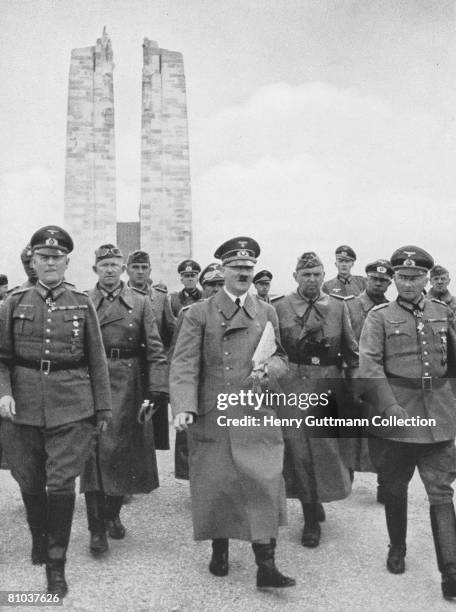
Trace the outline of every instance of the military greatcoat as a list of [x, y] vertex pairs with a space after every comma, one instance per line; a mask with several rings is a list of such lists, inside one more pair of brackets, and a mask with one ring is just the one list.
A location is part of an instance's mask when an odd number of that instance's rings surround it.
[[[118, 296], [111, 302], [103, 296], [99, 288], [95, 287], [89, 293], [98, 313], [104, 346], [108, 361], [112, 398], [112, 419], [106, 431], [99, 437], [99, 465], [94, 456], [89, 462], [81, 479], [81, 490], [85, 492], [102, 488], [106, 494], [116, 496], [127, 494], [148, 493], [158, 486], [158, 477], [153, 437], [152, 420], [140, 425], [137, 418], [142, 401], [150, 392], [168, 392], [168, 365], [153, 313], [150, 301], [142, 292], [123, 286]], [[146, 385], [143, 377], [143, 372], [146, 377]]]
[[[172, 408], [174, 413], [189, 411], [197, 415], [196, 421], [188, 430], [189, 446], [190, 480], [194, 533], [195, 539], [234, 538], [250, 541], [276, 537], [279, 525], [284, 524], [286, 508], [282, 473], [283, 461], [283, 441], [280, 425], [263, 425], [263, 416], [276, 417], [274, 409], [264, 405], [255, 412], [252, 407], [231, 406], [222, 411], [217, 408], [218, 394], [235, 394], [251, 388], [248, 378], [252, 369], [252, 358], [267, 322], [271, 321], [279, 339], [276, 313], [271, 306], [249, 295], [240, 310], [223, 289], [213, 297], [191, 306], [183, 319], [172, 360], [170, 382]], [[239, 418], [244, 416], [257, 417], [260, 424], [256, 426], [224, 426], [218, 423], [218, 417]], [[278, 343], [282, 368], [286, 371], [283, 350]]]
[[[321, 292], [313, 305], [297, 291], [276, 302], [275, 306], [278, 314], [281, 339], [289, 358], [290, 375], [282, 385], [287, 392], [297, 394], [315, 392], [329, 394], [329, 403], [327, 407], [322, 405], [314, 411], [318, 417], [339, 416], [339, 410], [344, 399], [341, 383], [343, 360], [354, 369], [358, 364], [357, 345], [344, 301]], [[331, 431], [332, 437], [316, 437], [316, 433], [303, 423], [300, 428], [284, 427], [286, 451], [284, 472], [288, 497], [297, 497], [307, 503], [319, 501], [326, 502], [344, 498], [351, 492], [349, 473], [341, 455], [337, 431]], [[313, 410], [304, 411], [295, 406], [279, 407], [280, 415], [289, 418], [304, 417]], [[319, 436], [326, 435], [324, 430]]]

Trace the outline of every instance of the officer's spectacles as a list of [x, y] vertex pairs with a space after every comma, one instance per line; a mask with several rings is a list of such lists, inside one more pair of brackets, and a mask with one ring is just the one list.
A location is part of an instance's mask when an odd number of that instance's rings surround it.
[[119, 248], [115, 247], [103, 247], [98, 249], [97, 248], [96, 255], [98, 257], [105, 257], [109, 255], [116, 256], [122, 256], [122, 254]]

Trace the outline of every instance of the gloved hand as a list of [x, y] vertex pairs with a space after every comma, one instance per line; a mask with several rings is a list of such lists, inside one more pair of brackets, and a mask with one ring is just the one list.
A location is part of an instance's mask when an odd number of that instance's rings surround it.
[[112, 418], [112, 414], [110, 410], [105, 411], [97, 411], [95, 416], [96, 420], [96, 425], [97, 433], [99, 434], [103, 432], [107, 429], [108, 425]]
[[387, 408], [384, 413], [384, 416], [390, 418], [388, 417], [396, 416], [398, 420], [399, 419], [405, 419], [409, 418], [409, 416], [407, 412], [404, 408], [397, 404], [396, 404]]
[[177, 431], [184, 431], [188, 429], [189, 425], [193, 424], [195, 420], [195, 415], [191, 412], [181, 412], [174, 417], [173, 425]]
[[12, 420], [16, 414], [15, 403], [13, 396], [5, 395], [0, 398], [0, 417]]

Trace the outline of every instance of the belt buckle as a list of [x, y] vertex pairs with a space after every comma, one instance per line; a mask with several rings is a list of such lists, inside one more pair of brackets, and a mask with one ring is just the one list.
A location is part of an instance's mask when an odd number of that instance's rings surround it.
[[425, 391], [432, 391], [432, 377], [428, 376], [423, 376], [422, 379], [422, 389]]
[[311, 356], [311, 365], [320, 365], [320, 358], [317, 356]]
[[115, 348], [110, 350], [110, 358], [116, 360], [120, 359], [120, 350], [119, 348]]
[[50, 373], [51, 369], [51, 361], [49, 360], [41, 360], [40, 363], [40, 370], [43, 374], [47, 375]]

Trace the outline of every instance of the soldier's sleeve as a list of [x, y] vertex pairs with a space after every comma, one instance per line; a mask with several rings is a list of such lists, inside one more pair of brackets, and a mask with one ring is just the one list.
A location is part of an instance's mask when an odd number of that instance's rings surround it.
[[183, 318], [181, 328], [178, 335], [171, 363], [170, 376], [170, 397], [172, 410], [174, 415], [184, 412], [198, 413], [198, 392], [200, 373], [200, 364], [203, 347], [204, 324], [202, 310], [202, 304], [194, 304]]
[[162, 341], [158, 330], [157, 323], [150, 300], [145, 298], [143, 309], [143, 330], [146, 346], [146, 359], [148, 366], [148, 389], [149, 393], [158, 392], [168, 393], [168, 363]]
[[10, 372], [11, 363], [14, 356], [13, 323], [12, 315], [13, 307], [12, 299], [8, 297], [0, 310], [0, 397], [7, 395], [12, 396], [12, 392]]
[[89, 298], [87, 302], [88, 307], [87, 314], [85, 336], [85, 348], [91, 382], [92, 393], [94, 401], [95, 412], [111, 410], [111, 395], [109, 374], [106, 355], [97, 315], [92, 301]]
[[182, 309], [177, 318], [172, 339], [170, 344], [168, 357], [171, 362], [173, 356], [177, 340], [180, 330], [182, 326], [183, 319], [190, 306], [187, 306]]
[[177, 323], [177, 320], [172, 311], [171, 307], [171, 303], [169, 293], [165, 297], [163, 311], [163, 320], [162, 324], [165, 331], [166, 336], [166, 340], [164, 340], [165, 346], [169, 346], [172, 343], [174, 336]]
[[385, 338], [384, 328], [382, 315], [374, 310], [369, 311], [361, 333], [359, 348], [360, 352], [360, 363], [359, 374], [363, 395], [373, 409], [376, 414], [382, 415], [390, 408], [397, 405], [396, 399], [387, 379], [384, 368]]
[[350, 319], [348, 307], [345, 302], [341, 305], [343, 306], [342, 319], [342, 328], [343, 334], [342, 351], [343, 357], [349, 368], [357, 368], [359, 364], [359, 349], [358, 344]]

